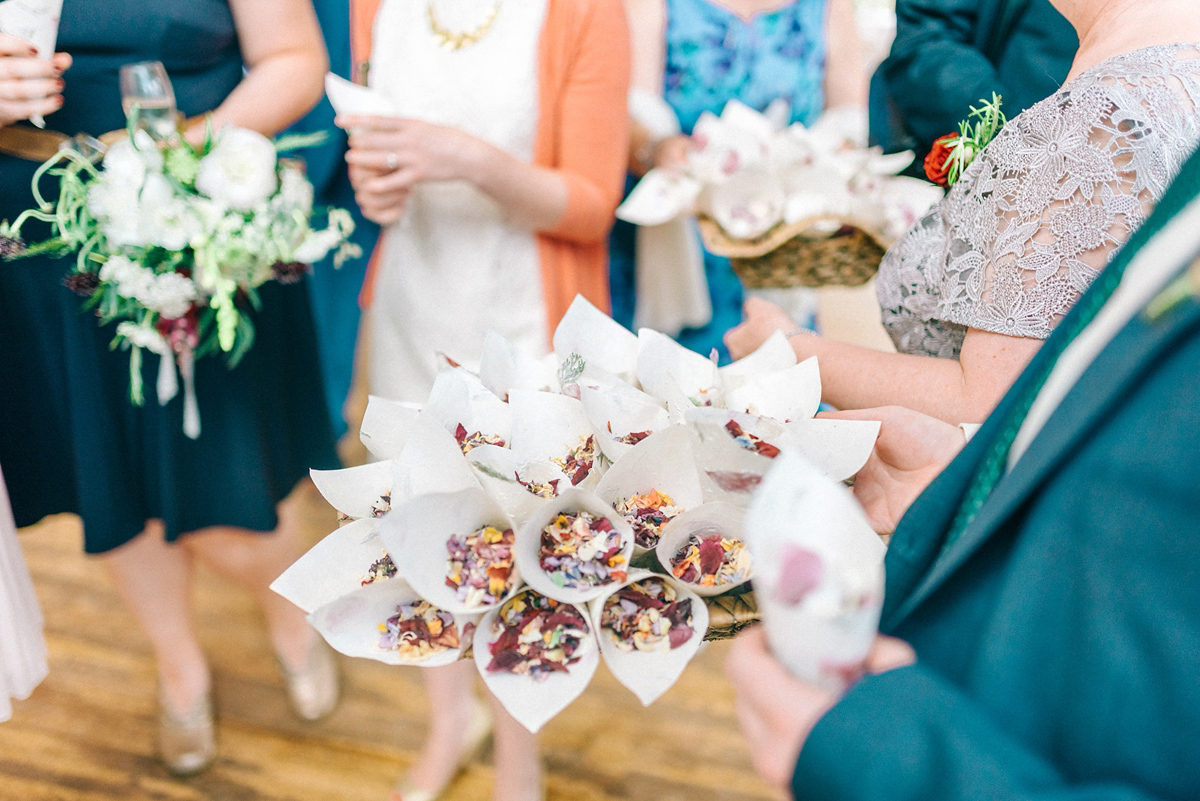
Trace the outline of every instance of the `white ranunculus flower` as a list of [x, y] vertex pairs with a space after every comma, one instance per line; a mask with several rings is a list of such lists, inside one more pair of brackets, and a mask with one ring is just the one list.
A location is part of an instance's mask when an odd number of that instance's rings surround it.
[[156, 275], [144, 294], [138, 298], [147, 308], [160, 314], [164, 319], [175, 319], [183, 317], [198, 298], [198, 294], [194, 283], [187, 277], [176, 272], [170, 272]]
[[106, 151], [103, 162], [103, 175], [112, 185], [129, 187], [135, 190], [141, 188], [148, 173], [162, 172], [163, 166], [163, 157], [153, 140], [144, 131], [138, 130], [133, 139], [124, 138], [116, 142]]
[[185, 200], [177, 195], [169, 181], [160, 174], [149, 174], [142, 191], [140, 201], [143, 229], [147, 243], [171, 250], [182, 250], [203, 234], [200, 222]]
[[117, 324], [116, 336], [126, 338], [133, 346], [147, 349], [154, 353], [165, 354], [170, 352], [170, 348], [164, 337], [152, 327], [147, 325], [141, 325], [128, 321]]
[[113, 256], [100, 268], [99, 277], [103, 281], [115, 284], [117, 293], [121, 296], [138, 300], [148, 292], [154, 283], [155, 276], [152, 270], [144, 267], [123, 256]]
[[307, 214], [311, 212], [314, 200], [314, 191], [312, 185], [302, 171], [289, 167], [282, 170], [280, 192], [276, 199], [279, 208], [290, 211], [298, 210]]
[[228, 128], [221, 135], [213, 149], [200, 162], [195, 187], [202, 194], [237, 210], [247, 211], [271, 196], [278, 186], [275, 147], [269, 139], [256, 132], [239, 128]]

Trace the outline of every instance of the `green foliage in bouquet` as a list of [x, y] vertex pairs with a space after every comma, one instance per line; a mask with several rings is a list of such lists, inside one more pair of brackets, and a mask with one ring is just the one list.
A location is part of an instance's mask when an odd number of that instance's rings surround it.
[[[103, 324], [118, 322], [113, 345], [131, 349], [131, 400], [143, 404], [141, 365], [143, 349], [180, 361], [222, 353], [231, 368], [236, 366], [254, 342], [253, 311], [260, 307], [256, 289], [267, 280], [298, 281], [310, 264], [335, 251], [335, 265], [360, 251], [347, 241], [354, 224], [345, 209], [328, 209], [324, 228], [314, 228], [313, 190], [300, 164], [279, 155], [319, 143], [325, 134], [286, 136], [274, 142], [253, 131], [232, 127], [215, 133], [209, 123], [204, 141], [195, 147], [177, 135], [162, 143], [131, 127], [128, 138], [111, 145], [101, 166], [69, 148], [39, 167], [32, 181], [36, 207], [23, 212], [13, 223], [0, 225], [0, 255], [7, 259], [43, 254], [55, 256], [75, 255], [75, 267], [65, 284], [86, 298], [85, 307], [94, 310]], [[52, 237], [27, 247], [20, 239], [21, 227], [32, 218], [50, 224]], [[58, 179], [58, 198], [49, 200], [39, 187], [46, 176]]]

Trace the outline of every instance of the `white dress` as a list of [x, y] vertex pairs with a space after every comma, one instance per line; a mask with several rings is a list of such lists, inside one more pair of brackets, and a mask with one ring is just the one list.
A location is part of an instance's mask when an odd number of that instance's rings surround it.
[[2, 473], [0, 473], [0, 722], [8, 720], [12, 714], [11, 699], [26, 699], [47, 673], [46, 647], [42, 631], [43, 620], [30, 577], [17, 540], [16, 530]]
[[[373, 289], [369, 335], [369, 392], [402, 401], [425, 402], [435, 376], [438, 352], [469, 368], [476, 369], [486, 332], [491, 328], [534, 355], [541, 355], [547, 348], [546, 317], [536, 240], [530, 229], [508, 222], [501, 206], [470, 184], [456, 181], [424, 183], [413, 188], [403, 217], [385, 231]], [[527, 162], [532, 161], [538, 114], [537, 50], [546, 11], [546, 0], [504, 0], [490, 29], [481, 40], [455, 51], [440, 47], [430, 27], [427, 0], [384, 0], [375, 22], [369, 84], [389, 96], [403, 116], [461, 129]], [[474, 29], [494, 6], [493, 0], [434, 0], [435, 13], [441, 27], [460, 32]]]

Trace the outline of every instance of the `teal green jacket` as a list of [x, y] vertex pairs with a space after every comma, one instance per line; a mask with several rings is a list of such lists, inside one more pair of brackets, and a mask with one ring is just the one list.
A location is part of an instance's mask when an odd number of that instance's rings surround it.
[[[1121, 331], [1076, 384], [1012, 471], [997, 484], [979, 514], [950, 548], [942, 542], [980, 460], [1049, 347], [1042, 352], [963, 452], [914, 504], [897, 529], [887, 556], [887, 593], [881, 630], [914, 644], [918, 664], [860, 681], [818, 724], [799, 756], [792, 783], [796, 799], [947, 801], [958, 799], [1027, 799], [1031, 801], [1139, 801], [1147, 799], [1200, 799], [1200, 303], [1194, 296], [1157, 320], [1137, 316]], [[1152, 216], [1117, 257], [1127, 261], [1200, 190], [1200, 157], [1194, 155]], [[1192, 231], [1194, 250], [1200, 254], [1200, 231]]]

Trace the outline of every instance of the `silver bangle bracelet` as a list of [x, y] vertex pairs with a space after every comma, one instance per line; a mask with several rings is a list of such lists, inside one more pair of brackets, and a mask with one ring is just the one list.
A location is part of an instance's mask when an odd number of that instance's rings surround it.
[[785, 333], [784, 332], [785, 339], [789, 340], [793, 337], [800, 334], [805, 334], [812, 333], [810, 330], [804, 327], [797, 327]]

